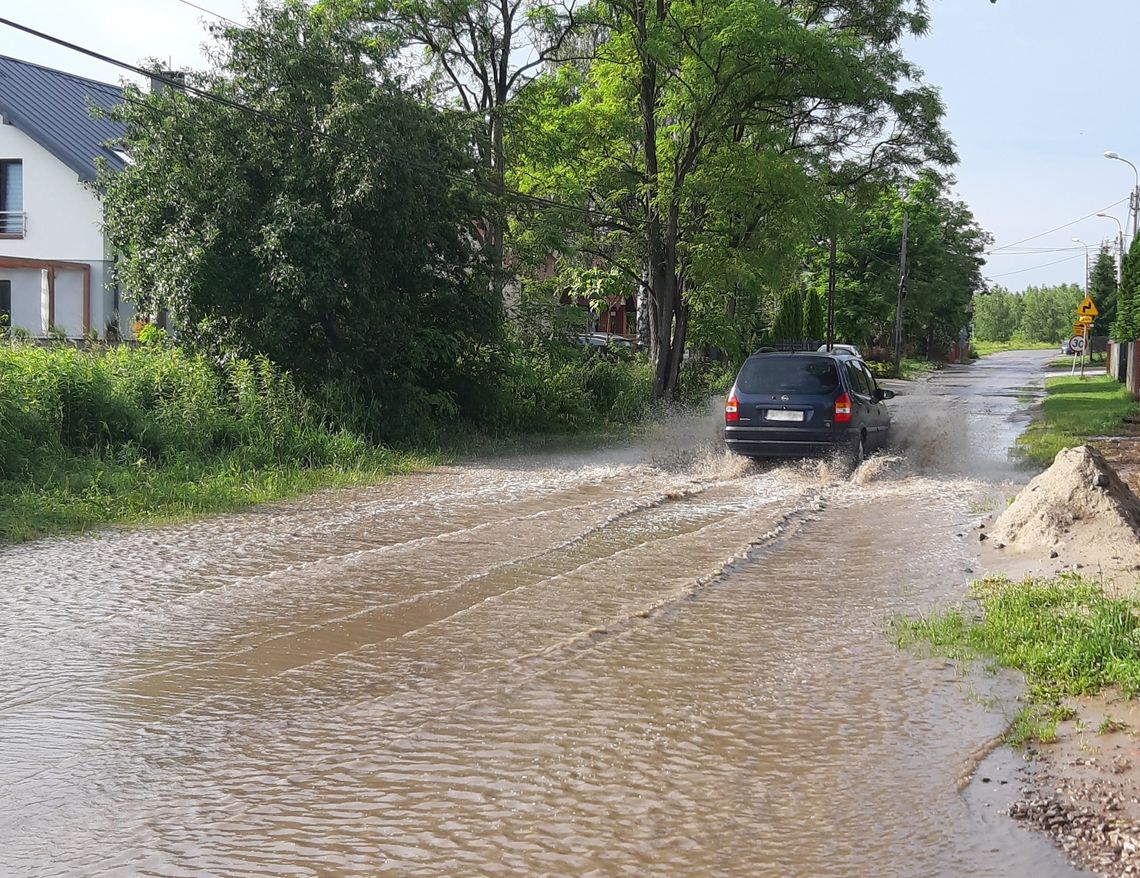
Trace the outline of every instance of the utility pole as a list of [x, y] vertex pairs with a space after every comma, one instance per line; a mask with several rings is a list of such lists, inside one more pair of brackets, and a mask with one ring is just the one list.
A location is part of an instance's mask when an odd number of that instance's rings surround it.
[[901, 358], [903, 342], [903, 319], [904, 303], [906, 292], [907, 256], [909, 221], [909, 213], [904, 211], [900, 258], [898, 292], [896, 309], [894, 361], [894, 376], [897, 378], [901, 377]]
[[1089, 296], [1090, 278], [1090, 246], [1078, 237], [1073, 237], [1071, 241], [1084, 247], [1086, 259], [1085, 264], [1085, 277], [1084, 290], [1085, 296]]
[[1124, 230], [1123, 226], [1118, 218], [1108, 213], [1097, 213], [1098, 217], [1110, 219], [1118, 226], [1118, 235], [1115, 241], [1115, 259], [1116, 275], [1117, 285], [1121, 282], [1124, 253]]
[[835, 342], [835, 300], [837, 280], [837, 244], [834, 232], [830, 237], [829, 256], [829, 268], [827, 310], [827, 351], [831, 351]]
[[1131, 240], [1134, 241], [1140, 232], [1140, 183], [1132, 191], [1130, 199], [1130, 211], [1132, 226], [1132, 236]]
[[1108, 159], [1117, 160], [1132, 166], [1135, 177], [1135, 185], [1130, 195], [1130, 220], [1132, 232], [1129, 243], [1133, 243], [1140, 232], [1140, 171], [1134, 163], [1124, 158], [1114, 151], [1106, 151], [1103, 156]]

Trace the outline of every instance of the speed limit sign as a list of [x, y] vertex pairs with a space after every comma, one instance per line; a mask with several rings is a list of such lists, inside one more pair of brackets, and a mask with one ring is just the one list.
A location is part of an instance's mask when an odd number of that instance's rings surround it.
[[1072, 337], [1070, 341], [1070, 348], [1075, 353], [1080, 353], [1084, 351], [1086, 345], [1086, 341], [1084, 337], [1080, 335]]

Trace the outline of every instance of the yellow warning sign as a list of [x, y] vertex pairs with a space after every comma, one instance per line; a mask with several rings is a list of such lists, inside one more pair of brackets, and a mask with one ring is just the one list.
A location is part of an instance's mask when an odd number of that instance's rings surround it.
[[1073, 328], [1072, 334], [1075, 338], [1077, 336], [1082, 336], [1085, 334], [1088, 324], [1076, 323]]
[[1079, 315], [1076, 319], [1077, 325], [1092, 324], [1095, 319], [1092, 315]]
[[1089, 296], [1086, 296], [1077, 309], [1078, 316], [1089, 316], [1094, 317], [1098, 316], [1099, 312], [1092, 300]]

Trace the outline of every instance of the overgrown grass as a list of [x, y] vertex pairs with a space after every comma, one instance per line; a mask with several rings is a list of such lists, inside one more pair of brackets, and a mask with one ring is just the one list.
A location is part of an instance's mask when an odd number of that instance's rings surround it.
[[523, 436], [567, 436], [606, 430], [616, 425], [634, 425], [643, 419], [652, 401], [652, 371], [646, 358], [621, 349], [597, 351], [552, 340], [526, 339], [509, 334], [503, 346], [483, 362], [470, 364], [463, 383], [455, 388], [456, 406], [451, 425], [437, 417], [435, 422], [446, 445], [452, 444], [452, 434], [459, 433], [465, 445], [473, 434], [496, 441]]
[[220, 368], [171, 346], [118, 347], [84, 353], [69, 347], [42, 348], [19, 344], [0, 346], [0, 523], [0, 541], [20, 541], [47, 534], [83, 530], [102, 524], [173, 520], [296, 495], [317, 488], [364, 483], [430, 463], [427, 457], [380, 447], [347, 430], [335, 428], [297, 389], [289, 377], [264, 360], [233, 360]]
[[1074, 376], [1061, 376], [1045, 380], [1047, 395], [1042, 403], [1040, 415], [1018, 440], [1020, 450], [1029, 460], [1048, 466], [1061, 449], [1083, 444], [1088, 436], [1121, 435], [1125, 430], [1124, 418], [1137, 413], [1140, 409], [1125, 387], [1109, 375], [1084, 377]]
[[[210, 362], [160, 338], [153, 344], [79, 351], [67, 345], [45, 348], [18, 341], [0, 347], [0, 543], [83, 530], [103, 525], [167, 521], [230, 510], [326, 488], [365, 484], [457, 456], [555, 442], [564, 445], [570, 436], [591, 444], [627, 434], [643, 419], [650, 406], [651, 376], [646, 359], [616, 351], [603, 356], [560, 344], [539, 351], [514, 347], [470, 370], [470, 387], [457, 388], [454, 400], [440, 400], [409, 450], [391, 449], [367, 438], [391, 433], [382, 418], [395, 416], [344, 388], [330, 388], [316, 403], [297, 388], [290, 376], [263, 359]], [[687, 370], [685, 388], [697, 398], [724, 379], [717, 369]]]
[[[900, 362], [901, 380], [912, 380], [921, 375], [933, 373], [943, 368], [943, 363], [917, 358], [905, 358]], [[873, 374], [878, 378], [893, 378], [893, 362], [879, 361], [868, 361], [867, 365]]]
[[974, 340], [971, 345], [975, 353], [980, 357], [995, 353], [1022, 350], [1048, 350], [1059, 349], [1059, 343], [1031, 341], [1014, 339], [1006, 342], [991, 342]]
[[895, 643], [901, 648], [924, 645], [936, 654], [960, 660], [976, 657], [988, 657], [1002, 666], [1024, 672], [1030, 704], [1014, 722], [1009, 735], [1012, 744], [1031, 739], [1050, 740], [1057, 722], [1072, 715], [1062, 702], [1064, 696], [1094, 694], [1114, 685], [1133, 698], [1140, 693], [1140, 600], [1107, 597], [1098, 585], [1071, 574], [1053, 579], [1028, 579], [1017, 582], [995, 577], [975, 583], [970, 591], [974, 602], [923, 618], [897, 621], [894, 626]]
[[[1104, 352], [1097, 352], [1087, 355], [1085, 360], [1086, 368], [1089, 366], [1104, 366], [1108, 355]], [[1073, 365], [1073, 359], [1072, 355], [1065, 355], [1054, 359], [1049, 364], [1049, 368], [1060, 368], [1071, 369]], [[1078, 358], [1077, 365], [1077, 369], [1080, 370], [1080, 362]]]
[[239, 452], [170, 466], [125, 465], [96, 454], [77, 459], [61, 459], [48, 476], [30, 483], [0, 483], [0, 541], [19, 542], [53, 534], [86, 531], [100, 526], [165, 523], [234, 510], [256, 504], [294, 497], [321, 489], [373, 484], [389, 476], [430, 466], [438, 461], [431, 455], [373, 449], [370, 453], [338, 463], [307, 467], [284, 463], [251, 465]]

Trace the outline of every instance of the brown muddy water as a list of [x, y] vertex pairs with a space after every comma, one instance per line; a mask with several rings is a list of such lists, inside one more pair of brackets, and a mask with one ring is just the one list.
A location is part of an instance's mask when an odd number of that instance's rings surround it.
[[637, 444], [589, 453], [527, 455], [474, 463], [186, 526], [42, 542], [0, 551], [0, 791], [0, 874], [7, 876], [533, 876], [1058, 876], [1073, 874], [1049, 845], [999, 814], [1017, 794], [1016, 758], [1000, 750], [960, 792], [964, 766], [1016, 708], [1017, 682], [896, 651], [885, 634], [888, 619], [959, 598], [977, 560], [969, 531], [981, 500], [1025, 476], [1007, 458], [1047, 355], [1009, 354], [907, 389], [894, 408], [902, 450], [847, 473], [829, 464], [760, 466], [726, 458], [718, 448], [716, 414], [675, 420]]

